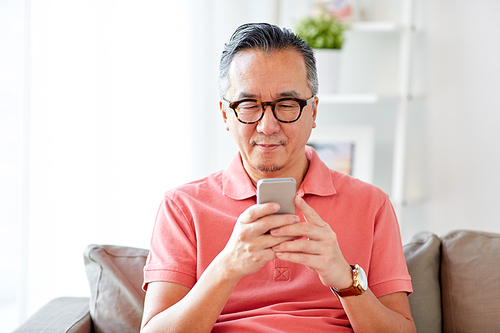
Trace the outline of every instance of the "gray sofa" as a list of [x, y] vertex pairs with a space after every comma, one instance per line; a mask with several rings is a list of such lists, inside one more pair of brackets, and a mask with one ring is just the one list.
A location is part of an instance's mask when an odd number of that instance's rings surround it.
[[[404, 248], [405, 255], [415, 292], [409, 298], [412, 312], [418, 332], [500, 332], [500, 234], [471, 231], [457, 230], [442, 237], [426, 232], [418, 233]], [[105, 245], [89, 245], [85, 251], [84, 259], [91, 292], [90, 298], [57, 298], [43, 307], [14, 332], [139, 332], [143, 305], [144, 293], [141, 288], [142, 280], [142, 271], [148, 252], [144, 249]]]

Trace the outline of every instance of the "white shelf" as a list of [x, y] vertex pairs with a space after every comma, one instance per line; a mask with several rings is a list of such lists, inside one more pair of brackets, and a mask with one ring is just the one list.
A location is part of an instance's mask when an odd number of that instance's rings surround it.
[[318, 95], [319, 100], [321, 104], [333, 105], [338, 104], [374, 104], [384, 102], [397, 102], [399, 98], [395, 95], [381, 95], [374, 93], [364, 93], [360, 94], [322, 94]]
[[365, 21], [363, 22], [355, 22], [350, 26], [349, 30], [356, 32], [398, 32], [403, 28], [398, 23], [390, 21]]

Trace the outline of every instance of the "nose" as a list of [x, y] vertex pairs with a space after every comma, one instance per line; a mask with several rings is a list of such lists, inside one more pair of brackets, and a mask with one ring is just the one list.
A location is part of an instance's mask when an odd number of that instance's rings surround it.
[[264, 110], [265, 110], [264, 114], [260, 121], [257, 124], [257, 131], [266, 135], [270, 135], [279, 132], [281, 129], [281, 124], [275, 117], [272, 111], [272, 106], [268, 105], [267, 105]]

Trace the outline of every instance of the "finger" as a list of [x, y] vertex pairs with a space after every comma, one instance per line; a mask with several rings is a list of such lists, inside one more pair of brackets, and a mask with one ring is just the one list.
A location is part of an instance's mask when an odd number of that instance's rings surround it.
[[288, 241], [282, 242], [274, 246], [273, 245], [273, 250], [277, 252], [292, 252], [308, 254], [314, 255], [318, 255], [322, 254], [322, 250], [320, 245], [318, 242], [305, 239], [295, 239], [292, 241]]
[[286, 242], [292, 241], [298, 239], [295, 237], [276, 237], [269, 235], [263, 235], [265, 247], [266, 248], [272, 249], [275, 253], [276, 252], [274, 248], [280, 244]]
[[257, 229], [263, 233], [269, 234], [271, 230], [299, 222], [300, 218], [296, 215], [284, 214], [275, 214], [273, 215], [266, 216], [262, 218], [256, 223], [253, 226]]
[[328, 269], [332, 260], [331, 256], [325, 254], [325, 249], [319, 242], [306, 240], [307, 239], [301, 239], [299, 240], [284, 242], [275, 246], [272, 248], [275, 252], [277, 257], [280, 259], [304, 265], [315, 271]]
[[316, 265], [312, 262], [316, 261], [317, 256], [304, 253], [286, 252], [276, 252], [275, 256], [279, 259], [290, 262], [303, 265], [314, 271], [315, 271], [314, 266]]
[[239, 217], [238, 221], [241, 223], [251, 223], [267, 215], [275, 214], [279, 209], [279, 204], [275, 203], [266, 203], [254, 205], [245, 210]]
[[287, 225], [277, 228], [271, 230], [271, 234], [276, 237], [290, 236], [300, 238], [304, 237], [305, 238], [317, 239], [321, 238], [323, 230], [316, 225], [306, 222], [299, 222], [301, 223], [296, 223], [289, 225]]
[[327, 225], [327, 223], [323, 221], [313, 208], [308, 205], [302, 197], [296, 195], [295, 200], [295, 204], [297, 208], [301, 211], [304, 216], [305, 220], [309, 223], [322, 227], [326, 225]]

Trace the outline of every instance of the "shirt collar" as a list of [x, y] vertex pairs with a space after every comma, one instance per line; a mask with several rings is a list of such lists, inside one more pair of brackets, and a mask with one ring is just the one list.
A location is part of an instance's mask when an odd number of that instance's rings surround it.
[[308, 170], [304, 179], [298, 191], [298, 195], [303, 196], [305, 194], [309, 194], [321, 196], [326, 196], [333, 195], [337, 193], [333, 183], [333, 180], [331, 171], [319, 157], [316, 151], [311, 146], [306, 146], [305, 149], [306, 156], [310, 162]]
[[241, 158], [239, 151], [233, 158], [227, 168], [223, 172], [222, 176], [223, 190], [223, 194], [228, 196], [233, 199], [237, 200], [241, 200], [249, 198], [256, 195], [256, 189], [248, 175], [245, 170]]
[[[305, 151], [306, 156], [310, 162], [308, 171], [300, 187], [297, 192], [298, 195], [303, 196], [307, 194], [322, 196], [326, 196], [333, 195], [337, 193], [334, 187], [333, 182], [332, 175], [330, 170], [319, 157], [314, 149], [310, 146], [306, 146]], [[234, 157], [228, 166], [223, 172], [222, 176], [223, 190], [223, 194], [228, 196], [236, 200], [241, 200], [256, 196], [256, 189], [245, 170], [242, 161], [239, 151]]]

